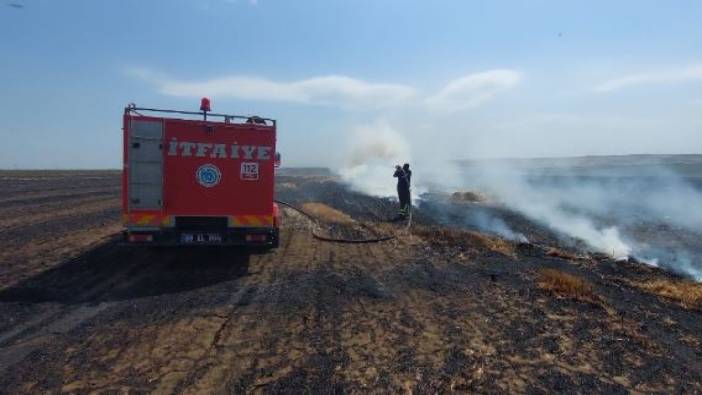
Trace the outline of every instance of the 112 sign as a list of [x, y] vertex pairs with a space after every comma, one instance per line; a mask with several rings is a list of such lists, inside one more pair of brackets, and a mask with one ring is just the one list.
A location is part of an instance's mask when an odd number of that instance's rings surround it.
[[259, 180], [259, 162], [241, 162], [241, 171], [240, 176], [242, 180], [249, 181], [255, 181]]

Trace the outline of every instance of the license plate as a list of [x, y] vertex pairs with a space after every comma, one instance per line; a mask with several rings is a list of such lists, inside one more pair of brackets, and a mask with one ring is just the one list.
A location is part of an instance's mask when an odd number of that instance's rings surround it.
[[222, 243], [222, 235], [218, 233], [182, 233], [180, 239], [181, 243], [190, 244], [199, 244]]

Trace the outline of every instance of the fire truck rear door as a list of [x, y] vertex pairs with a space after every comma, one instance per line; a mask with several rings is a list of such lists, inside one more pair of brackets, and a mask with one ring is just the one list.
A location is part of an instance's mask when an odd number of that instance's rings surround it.
[[159, 121], [150, 121], [134, 120], [130, 123], [129, 156], [129, 208], [134, 209], [161, 209], [162, 205], [163, 179], [163, 123]]

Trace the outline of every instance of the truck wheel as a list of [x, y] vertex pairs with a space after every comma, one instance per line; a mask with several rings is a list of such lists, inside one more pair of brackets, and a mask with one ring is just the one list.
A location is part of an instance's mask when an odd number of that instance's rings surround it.
[[274, 236], [271, 245], [271, 249], [278, 248], [280, 243], [279, 235], [279, 231], [276, 229], [275, 233], [274, 231]]

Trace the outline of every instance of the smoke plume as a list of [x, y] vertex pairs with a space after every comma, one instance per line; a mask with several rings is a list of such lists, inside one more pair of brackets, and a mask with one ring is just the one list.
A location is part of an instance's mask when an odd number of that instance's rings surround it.
[[[418, 162], [413, 164], [413, 199], [426, 190], [448, 194], [460, 190], [469, 190], [489, 194], [500, 204], [518, 212], [569, 240], [576, 239], [586, 244], [591, 251], [606, 254], [616, 259], [625, 259], [632, 256], [642, 262], [667, 269], [702, 281], [702, 249], [699, 241], [702, 235], [702, 210], [696, 209], [702, 201], [702, 187], [671, 166], [670, 161], [676, 158], [638, 156], [575, 158], [565, 159], [457, 161], [436, 154], [443, 151], [438, 147], [425, 144], [410, 144], [411, 136], [407, 138], [387, 123], [380, 122], [355, 129], [349, 142], [344, 167], [339, 174], [356, 189], [377, 196], [396, 196], [392, 177], [393, 165], [412, 160], [411, 153], [417, 154]], [[466, 206], [464, 224], [513, 240], [525, 241], [526, 237], [513, 229], [497, 215], [493, 215], [488, 211], [477, 211]], [[702, 171], [702, 159], [698, 159], [698, 168]]]
[[404, 137], [397, 131], [384, 122], [377, 122], [372, 124], [355, 128], [350, 135], [344, 160], [344, 167], [338, 171], [344, 180], [360, 191], [375, 196], [395, 196], [396, 192], [391, 177], [394, 171], [394, 165], [401, 164], [411, 161], [410, 146]]

